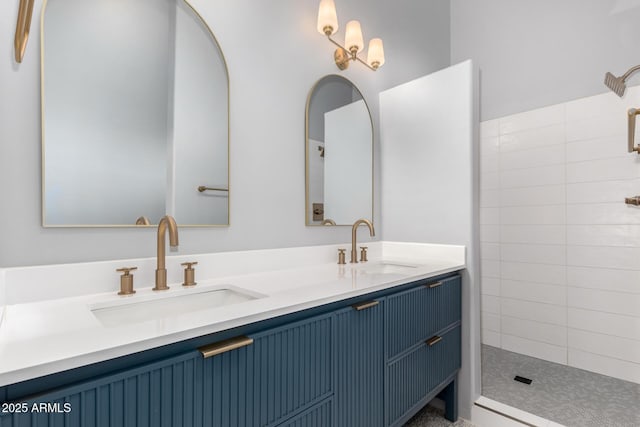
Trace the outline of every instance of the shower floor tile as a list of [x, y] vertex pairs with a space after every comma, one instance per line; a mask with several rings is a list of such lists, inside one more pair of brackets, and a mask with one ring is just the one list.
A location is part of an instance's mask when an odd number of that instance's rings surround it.
[[[482, 349], [482, 394], [486, 397], [570, 427], [640, 427], [640, 385], [587, 371], [538, 359], [483, 344]], [[532, 379], [531, 385], [518, 382], [513, 379], [517, 375]]]

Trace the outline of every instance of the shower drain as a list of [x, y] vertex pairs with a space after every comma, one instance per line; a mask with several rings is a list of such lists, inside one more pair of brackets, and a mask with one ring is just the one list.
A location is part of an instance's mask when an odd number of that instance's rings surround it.
[[514, 380], [525, 384], [529, 385], [532, 383], [532, 379], [520, 376], [518, 376], [518, 375], [514, 377]]

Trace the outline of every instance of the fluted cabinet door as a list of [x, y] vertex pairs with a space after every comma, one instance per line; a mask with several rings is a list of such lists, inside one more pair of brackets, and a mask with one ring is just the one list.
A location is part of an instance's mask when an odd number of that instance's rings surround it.
[[141, 427], [186, 426], [201, 425], [201, 404], [198, 398], [201, 385], [202, 359], [199, 352], [195, 351], [185, 354], [68, 387], [19, 402], [28, 406], [27, 413], [0, 414], [0, 427], [51, 427], [55, 426], [68, 427]]
[[362, 426], [375, 427], [384, 425], [384, 334], [384, 300], [379, 298], [377, 305], [359, 310], [349, 307], [336, 312], [334, 330], [336, 348], [335, 349], [335, 396], [334, 401], [336, 426]]
[[307, 413], [312, 407], [330, 398], [333, 390], [332, 377], [332, 316], [328, 314], [296, 322], [250, 335], [252, 343], [204, 359], [203, 366], [204, 385], [203, 390], [204, 427], [272, 427], [289, 421], [294, 425], [320, 425], [316, 422], [328, 419], [331, 408], [329, 403], [316, 413]]
[[253, 377], [254, 419], [246, 426], [274, 426], [298, 415], [331, 396], [333, 389], [332, 373], [333, 369], [332, 358], [332, 315], [328, 314], [289, 324], [254, 335], [253, 356], [248, 374]]
[[386, 304], [387, 308], [386, 327], [387, 339], [386, 352], [387, 358], [391, 359], [413, 346], [422, 342], [449, 325], [461, 319], [461, 279], [459, 275], [440, 280], [426, 280], [422, 286], [388, 296]]
[[213, 427], [242, 426], [249, 426], [254, 425], [254, 405], [256, 398], [253, 392], [254, 374], [250, 369], [254, 354], [254, 345], [249, 345], [203, 359], [203, 386], [202, 390], [203, 410], [203, 425]]
[[435, 344], [430, 345], [426, 342], [405, 356], [390, 363], [388, 368], [387, 399], [387, 425], [396, 425], [396, 421], [409, 411], [415, 409], [415, 405], [420, 405], [424, 398], [434, 389], [442, 388], [446, 381], [461, 367], [460, 338], [460, 326], [456, 326], [442, 335]]

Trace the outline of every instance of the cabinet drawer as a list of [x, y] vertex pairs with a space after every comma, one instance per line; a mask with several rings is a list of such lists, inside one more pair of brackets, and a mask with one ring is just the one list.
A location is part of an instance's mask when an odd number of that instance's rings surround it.
[[290, 324], [252, 336], [255, 341], [252, 374], [255, 385], [254, 392], [257, 399], [255, 403], [256, 417], [253, 423], [246, 424], [252, 426], [264, 426], [273, 424], [308, 406], [316, 403], [329, 395], [332, 391], [332, 318], [330, 314]]
[[333, 399], [330, 398], [312, 407], [301, 414], [277, 426], [279, 427], [330, 427], [332, 424], [332, 409]]
[[254, 348], [252, 344], [231, 350], [217, 355], [203, 359], [203, 386], [202, 391], [203, 425], [220, 427], [225, 426], [244, 426], [251, 425], [255, 416], [253, 407], [255, 398], [253, 373], [250, 369], [254, 359]]
[[425, 344], [392, 363], [388, 366], [387, 403], [387, 425], [390, 425], [423, 399], [439, 385], [458, 370], [461, 364], [460, 351], [460, 325], [444, 334], [439, 341], [433, 337], [430, 341], [438, 341], [431, 345]]
[[290, 417], [295, 416], [330, 395], [332, 388], [332, 361], [331, 354], [332, 330], [331, 315], [323, 315], [251, 335], [252, 343], [204, 359], [204, 425], [237, 427], [246, 426], [273, 426]]
[[445, 279], [426, 281], [422, 286], [389, 296], [386, 301], [385, 336], [385, 354], [388, 360], [414, 345], [429, 338], [439, 331], [460, 319], [461, 311], [461, 279], [459, 275]]

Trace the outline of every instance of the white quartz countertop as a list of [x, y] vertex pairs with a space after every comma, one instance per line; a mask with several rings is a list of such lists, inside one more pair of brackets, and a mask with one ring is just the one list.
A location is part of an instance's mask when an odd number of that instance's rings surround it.
[[[31, 301], [12, 304], [10, 299], [4, 309], [4, 317], [0, 326], [0, 386], [6, 385], [197, 337], [394, 287], [417, 280], [436, 276], [465, 268], [464, 246], [457, 246], [376, 242], [369, 263], [338, 265], [323, 255], [318, 263], [301, 266], [280, 264], [278, 269], [267, 271], [254, 271], [248, 274], [235, 274], [197, 279], [197, 286], [189, 288], [181, 287], [179, 282], [171, 283], [169, 291], [153, 292], [150, 286], [136, 286], [137, 294], [129, 296], [117, 296], [117, 286], [113, 291], [68, 296], [63, 298]], [[153, 319], [138, 319], [122, 324], [103, 323], [91, 310], [98, 307], [176, 297], [211, 291], [217, 289], [232, 289], [251, 295], [256, 299], [212, 308], [204, 308]], [[29, 272], [20, 271], [7, 275], [5, 286], [30, 286], [26, 284], [11, 283], [10, 277], [29, 277]], [[336, 249], [332, 246], [325, 251], [333, 256]], [[47, 272], [37, 270], [34, 276], [41, 276]], [[243, 262], [241, 253], [234, 262]]]

